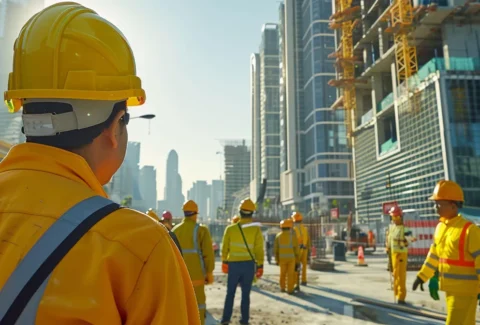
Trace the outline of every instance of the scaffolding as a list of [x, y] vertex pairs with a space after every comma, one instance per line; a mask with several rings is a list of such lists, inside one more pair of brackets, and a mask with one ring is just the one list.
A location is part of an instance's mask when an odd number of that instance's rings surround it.
[[[414, 17], [414, 12], [411, 0], [394, 0], [390, 9], [384, 12], [383, 21], [390, 21], [390, 25], [385, 31], [394, 35], [395, 52], [395, 56], [397, 76], [397, 85], [399, 86], [405, 82], [405, 86], [403, 88], [406, 93], [408, 102], [409, 102], [408, 111], [417, 111], [419, 106], [419, 92], [413, 90], [414, 85], [409, 79], [417, 73], [418, 69], [417, 51], [416, 46], [410, 44], [409, 37], [409, 32], [413, 29]], [[412, 102], [408, 100], [410, 94], [413, 94]], [[399, 93], [398, 97], [405, 94]]]
[[[339, 68], [338, 78], [329, 81], [329, 85], [343, 89], [343, 94], [337, 103], [342, 103], [345, 111], [345, 120], [348, 144], [351, 148], [352, 144], [353, 122], [355, 118], [356, 101], [355, 82], [355, 63], [356, 59], [354, 55], [353, 31], [359, 21], [356, 17], [360, 10], [360, 6], [352, 6], [352, 0], [336, 0], [336, 11], [330, 18], [331, 21], [330, 26], [331, 29], [336, 29], [341, 31], [341, 44], [337, 51], [331, 54], [329, 57], [335, 57], [336, 61], [335, 65]], [[335, 104], [333, 108], [338, 107]]]

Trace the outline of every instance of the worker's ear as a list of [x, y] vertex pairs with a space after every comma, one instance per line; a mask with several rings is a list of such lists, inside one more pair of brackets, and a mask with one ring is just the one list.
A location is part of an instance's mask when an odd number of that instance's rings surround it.
[[103, 133], [107, 138], [109, 143], [112, 147], [113, 148], [118, 148], [120, 141], [120, 137], [124, 134], [126, 125], [124, 121], [124, 116], [126, 113], [126, 111], [119, 111], [115, 116], [111, 125], [104, 130]]

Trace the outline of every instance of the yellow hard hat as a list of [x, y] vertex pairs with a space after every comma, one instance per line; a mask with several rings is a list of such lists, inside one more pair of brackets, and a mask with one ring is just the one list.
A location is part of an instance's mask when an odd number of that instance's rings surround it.
[[462, 188], [456, 183], [452, 181], [446, 180], [440, 180], [437, 184], [434, 190], [433, 194], [430, 198], [430, 200], [436, 200], [434, 201], [444, 200], [449, 201], [464, 202], [464, 194]]
[[141, 86], [141, 80], [137, 77], [135, 61], [132, 50], [126, 39], [119, 29], [94, 11], [74, 2], [63, 2], [49, 6], [31, 18], [23, 27], [14, 45], [13, 62], [13, 72], [9, 74], [8, 89], [3, 96], [11, 113], [21, 110], [24, 99], [67, 99], [90, 100], [127, 101], [127, 106], [137, 106], [145, 103], [146, 95]]
[[285, 219], [280, 222], [280, 227], [283, 229], [287, 228], [291, 228], [293, 227], [293, 223], [292, 219]]
[[298, 222], [303, 220], [303, 217], [301, 213], [299, 212], [293, 212], [291, 217], [294, 222]]
[[240, 211], [248, 213], [252, 213], [256, 210], [256, 206], [255, 205], [251, 199], [247, 198], [242, 201], [240, 205]]
[[232, 219], [232, 224], [233, 224], [237, 223], [240, 219], [240, 217], [238, 216], [234, 216]]
[[184, 215], [187, 216], [192, 216], [198, 214], [198, 205], [192, 200], [188, 200], [183, 206]]
[[145, 213], [149, 216], [153, 218], [157, 218], [155, 219], [160, 220], [159, 216], [158, 216], [154, 210], [150, 208], [150, 209]]

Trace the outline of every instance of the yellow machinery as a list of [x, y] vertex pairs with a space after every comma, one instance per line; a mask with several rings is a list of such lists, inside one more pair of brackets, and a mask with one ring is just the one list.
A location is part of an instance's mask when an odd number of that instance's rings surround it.
[[[409, 78], [415, 74], [418, 70], [417, 53], [416, 46], [409, 44], [408, 34], [412, 27], [414, 14], [413, 13], [413, 7], [410, 0], [394, 0], [390, 10], [385, 12], [384, 20], [390, 20], [391, 26], [385, 30], [386, 32], [390, 32], [394, 35], [397, 78], [398, 85], [405, 81], [405, 92], [409, 93], [411, 88], [415, 86]], [[409, 105], [409, 109], [418, 108], [418, 93], [414, 92], [413, 104], [412, 106], [412, 101], [408, 100]], [[388, 18], [388, 14], [391, 16]]]
[[339, 79], [330, 80], [328, 85], [343, 88], [343, 94], [342, 99], [345, 112], [345, 120], [348, 144], [352, 146], [352, 141], [353, 121], [355, 117], [356, 102], [355, 81], [355, 63], [353, 38], [352, 34], [355, 27], [359, 20], [355, 20], [355, 16], [360, 10], [360, 6], [352, 6], [352, 0], [336, 0], [336, 12], [329, 18], [331, 19], [330, 28], [341, 30], [341, 45], [339, 51], [330, 56], [337, 57], [337, 65], [340, 69], [339, 74]]

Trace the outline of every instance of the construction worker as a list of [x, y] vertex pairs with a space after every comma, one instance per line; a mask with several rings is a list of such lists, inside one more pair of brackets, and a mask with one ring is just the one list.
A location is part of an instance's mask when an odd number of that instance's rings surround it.
[[198, 206], [193, 200], [189, 200], [183, 206], [184, 215], [185, 217], [182, 222], [174, 227], [172, 231], [176, 234], [183, 252], [185, 262], [187, 266], [194, 288], [200, 313], [201, 325], [205, 324], [206, 312], [206, 304], [205, 285], [211, 285], [214, 281], [213, 273], [215, 258], [210, 233], [208, 227], [197, 223], [198, 211]]
[[[295, 231], [300, 250], [300, 260], [302, 271], [302, 275], [301, 284], [305, 286], [307, 285], [307, 265], [309, 257], [307, 256], [309, 255], [310, 239], [307, 228], [302, 224], [303, 218], [302, 214], [299, 212], [293, 212], [292, 217], [294, 224], [294, 231]], [[299, 277], [297, 273], [296, 278], [296, 282], [297, 282]], [[300, 284], [296, 283], [297, 288]]]
[[276, 235], [274, 246], [274, 252], [276, 261], [280, 268], [280, 287], [282, 292], [285, 292], [286, 284], [286, 279], [288, 283], [286, 291], [290, 294], [294, 293], [296, 278], [296, 273], [298, 271], [300, 260], [300, 251], [296, 235], [292, 234], [293, 223], [292, 219], [288, 219], [280, 221], [280, 227], [282, 231]]
[[241, 307], [241, 324], [248, 324], [249, 319], [250, 299], [250, 293], [254, 278], [261, 278], [263, 274], [264, 250], [264, 243], [261, 229], [256, 224], [252, 223], [252, 218], [256, 208], [254, 203], [250, 199], [246, 199], [241, 202], [239, 210], [240, 220], [238, 223], [228, 226], [224, 233], [222, 244], [222, 271], [228, 275], [227, 284], [227, 291], [221, 324], [229, 324], [233, 310], [233, 306], [237, 285], [240, 284], [242, 290]]
[[[439, 290], [446, 292], [447, 316], [446, 325], [460, 324], [465, 325], [475, 325], [477, 298], [480, 282], [480, 230], [476, 225], [462, 217], [459, 213], [459, 208], [463, 207], [464, 199], [463, 189], [454, 181], [442, 180], [437, 183], [430, 200], [435, 201], [435, 207], [440, 219], [435, 231], [433, 242], [426, 259], [413, 284], [413, 291], [420, 287], [423, 292], [423, 284], [428, 280], [435, 281], [435, 274], [438, 270]], [[430, 290], [433, 298], [438, 300], [438, 294]], [[435, 285], [430, 285], [430, 289], [435, 289]]]
[[[201, 324], [194, 293], [185, 263], [166, 229], [142, 213], [118, 205], [109, 200], [103, 188], [122, 164], [127, 146], [129, 117], [126, 106], [142, 105], [146, 98], [137, 74], [132, 49], [119, 29], [92, 10], [72, 2], [61, 2], [48, 7], [27, 21], [13, 47], [13, 68], [4, 97], [11, 112], [17, 112], [23, 107], [23, 130], [27, 142], [13, 147], [0, 164], [0, 236], [1, 240], [0, 269], [0, 323], [5, 324], [161, 324]], [[157, 276], [160, 274], [175, 274], [175, 276]]]
[[398, 304], [405, 304], [406, 292], [406, 280], [408, 256], [408, 247], [409, 241], [406, 239], [413, 234], [408, 228], [404, 226], [402, 218], [403, 214], [402, 209], [397, 206], [393, 206], [389, 212], [393, 222], [394, 223], [390, 225], [386, 242], [386, 248], [391, 257], [392, 266], [393, 282], [393, 289]]
[[231, 221], [233, 223], [231, 224], [235, 224], [238, 223], [240, 221], [240, 217], [238, 216], [234, 216]]
[[164, 211], [162, 214], [162, 219], [161, 217], [160, 221], [167, 229], [172, 230], [173, 226], [172, 225], [172, 221], [173, 217], [172, 214], [168, 211]]
[[[151, 208], [145, 213], [149, 216], [155, 220], [160, 222], [160, 223], [166, 227], [169, 232], [170, 235], [174, 241], [181, 254], [183, 254], [182, 251], [180, 244], [176, 236], [173, 232], [172, 233], [170, 228], [168, 228], [161, 220], [164, 218], [160, 218], [155, 211]], [[164, 213], [165, 215], [165, 212]]]

